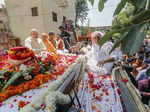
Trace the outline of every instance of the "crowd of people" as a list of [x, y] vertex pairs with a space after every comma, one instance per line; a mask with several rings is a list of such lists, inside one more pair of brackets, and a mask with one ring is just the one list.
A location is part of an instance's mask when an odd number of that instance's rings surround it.
[[39, 33], [37, 29], [32, 29], [30, 33], [30, 35], [25, 41], [25, 46], [33, 50], [37, 50], [37, 49], [50, 51], [51, 52], [55, 52], [57, 48], [58, 49], [62, 50], [65, 49], [69, 49], [70, 42], [69, 40], [70, 34], [62, 29], [64, 29], [61, 25], [59, 28], [61, 32], [61, 34], [60, 35], [56, 37], [54, 32], [49, 32], [48, 34], [44, 33], [41, 34], [41, 38], [39, 35]]
[[149, 70], [150, 66], [150, 39], [149, 37], [145, 39], [142, 46], [139, 50], [138, 53], [134, 54], [129, 56], [123, 55], [123, 64], [122, 64], [127, 72], [129, 76], [130, 79], [134, 85], [139, 91], [142, 97], [142, 102], [150, 107], [150, 74]]
[[54, 32], [49, 32], [48, 34], [44, 33], [43, 32], [40, 36], [38, 30], [36, 29], [32, 29], [30, 32], [29, 38], [28, 36], [25, 41], [25, 46], [33, 50], [34, 51], [39, 50], [43, 50], [51, 52], [56, 52], [56, 50], [60, 50], [75, 54], [85, 54], [85, 48], [91, 43], [89, 42], [78, 42], [74, 45], [72, 47], [70, 40], [71, 40], [70, 37], [71, 37], [69, 33], [66, 31], [65, 30], [63, 26], [60, 26], [59, 28], [60, 32], [61, 33], [56, 36]]

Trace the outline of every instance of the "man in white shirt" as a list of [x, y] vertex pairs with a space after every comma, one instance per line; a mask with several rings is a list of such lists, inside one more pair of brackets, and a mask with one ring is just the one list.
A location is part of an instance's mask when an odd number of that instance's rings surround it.
[[[113, 43], [108, 41], [109, 42], [106, 42], [100, 49], [99, 44], [99, 42], [100, 40], [103, 35], [101, 32], [94, 32], [92, 35], [92, 53], [91, 51], [92, 55], [89, 59], [93, 60], [94, 61], [89, 61], [89, 65], [92, 66], [88, 69], [92, 68], [99, 69], [99, 72], [97, 72], [103, 74], [101, 75], [106, 74], [111, 74], [112, 66], [113, 68], [114, 61], [118, 61], [120, 56], [119, 54], [118, 56], [118, 51], [114, 50], [110, 55], [110, 52], [113, 46]], [[99, 68], [96, 68], [98, 67], [99, 65]], [[94, 65], [97, 65], [97, 67], [96, 66]]]
[[46, 48], [43, 42], [42, 43], [42, 39], [40, 39], [38, 33], [37, 29], [32, 29], [30, 33], [30, 35], [25, 41], [25, 46], [33, 50], [39, 50], [37, 49], [42, 50], [46, 50]]

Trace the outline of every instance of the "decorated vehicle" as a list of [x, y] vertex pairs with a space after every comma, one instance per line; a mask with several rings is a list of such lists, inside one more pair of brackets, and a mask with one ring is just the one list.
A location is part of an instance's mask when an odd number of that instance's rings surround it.
[[[0, 71], [0, 102], [2, 102], [15, 95], [22, 94], [27, 91], [37, 88], [41, 85], [47, 82], [51, 81], [56, 80], [58, 76], [62, 75], [65, 71], [77, 58], [77, 56], [62, 55], [60, 54], [56, 56], [55, 54], [47, 52], [41, 52], [41, 55], [37, 56], [34, 55], [33, 51], [28, 48], [24, 47], [15, 47], [17, 48], [13, 48], [8, 51], [8, 55], [5, 55], [6, 59], [1, 62]], [[22, 102], [20, 102], [20, 105], [22, 105]], [[13, 62], [16, 61], [16, 63]], [[11, 62], [10, 60], [11, 58]]]

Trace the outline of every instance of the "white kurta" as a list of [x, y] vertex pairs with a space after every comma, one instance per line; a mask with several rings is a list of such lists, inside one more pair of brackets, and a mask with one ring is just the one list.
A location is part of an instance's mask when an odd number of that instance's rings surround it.
[[91, 69], [91, 72], [96, 72], [97, 75], [97, 73], [100, 74], [110, 74], [114, 63], [112, 62], [107, 63], [100, 67], [97, 66], [97, 63], [100, 61], [102, 61], [112, 57], [116, 59], [114, 60], [121, 60], [120, 58], [122, 57], [122, 53], [120, 53], [118, 49], [115, 49], [110, 55], [110, 52], [113, 46], [113, 43], [111, 42], [106, 42], [100, 49], [99, 45], [96, 45], [96, 44], [92, 46], [92, 50], [91, 52], [87, 54], [88, 60], [87, 66], [90, 71]]
[[[43, 49], [46, 50], [46, 48], [43, 42], [42, 39], [38, 38], [37, 39], [34, 39], [32, 37], [29, 37], [25, 40], [25, 46], [33, 50], [39, 49], [42, 50]], [[34, 44], [36, 44], [37, 43], [37, 45], [35, 47]], [[34, 42], [34, 44], [32, 42]], [[37, 46], [38, 44], [39, 46]], [[33, 45], [32, 45], [33, 44]]]

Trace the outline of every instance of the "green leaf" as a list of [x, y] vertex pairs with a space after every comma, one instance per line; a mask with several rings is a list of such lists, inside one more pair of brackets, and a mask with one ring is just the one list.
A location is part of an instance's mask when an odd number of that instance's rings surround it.
[[119, 38], [120, 37], [120, 33], [116, 33], [112, 35], [114, 36], [112, 37], [118, 37]]
[[7, 87], [13, 83], [14, 81], [15, 83], [15, 80], [22, 76], [22, 71], [18, 72], [11, 77], [5, 85], [3, 89], [3, 90], [7, 89]]
[[129, 29], [133, 27], [134, 26], [130, 26], [125, 28], [120, 29], [116, 29], [109, 32], [105, 34], [102, 38], [99, 43], [100, 47], [106, 42], [109, 40], [110, 40], [110, 39], [113, 35], [113, 34], [117, 33], [121, 33], [123, 31], [128, 31]]
[[132, 18], [131, 22], [135, 24], [138, 24], [145, 21], [150, 20], [150, 10], [147, 10], [143, 11], [137, 15]]
[[136, 4], [136, 6], [138, 9], [138, 11], [142, 9], [145, 9], [146, 7], [147, 0], [138, 0]]
[[127, 2], [128, 2], [135, 6], [138, 0], [127, 0]]
[[92, 5], [93, 7], [94, 4], [94, 0], [89, 0], [89, 1]]
[[137, 52], [141, 46], [145, 37], [146, 37], [146, 32], [143, 30], [145, 30], [145, 26], [147, 25], [143, 24], [145, 25], [139, 25], [135, 28], [131, 28], [133, 29], [129, 30], [128, 35], [125, 35], [127, 36], [123, 39], [122, 44], [122, 48], [121, 46], [123, 53], [127, 53], [125, 54], [129, 55], [133, 54]]
[[99, 43], [100, 47], [111, 38], [111, 36], [115, 33], [117, 33], [117, 30], [112, 30], [114, 31], [111, 31], [105, 34], [102, 38]]
[[127, 2], [126, 0], [122, 0], [117, 7], [114, 13], [114, 15], [118, 15], [125, 6]]
[[17, 66], [13, 65], [13, 71], [16, 71], [16, 67]]
[[104, 9], [104, 6], [105, 0], [99, 0], [99, 3], [98, 8], [100, 12]]
[[111, 54], [112, 52], [112, 51], [116, 49], [125, 37], [127, 36], [128, 32], [125, 32], [115, 43], [113, 47], [110, 52]]

